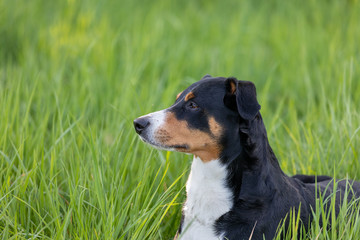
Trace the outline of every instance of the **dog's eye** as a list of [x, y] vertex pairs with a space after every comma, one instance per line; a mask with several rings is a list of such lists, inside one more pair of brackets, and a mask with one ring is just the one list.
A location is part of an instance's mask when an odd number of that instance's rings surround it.
[[197, 104], [191, 101], [190, 101], [187, 106], [189, 109], [194, 110], [198, 109], [199, 107]]

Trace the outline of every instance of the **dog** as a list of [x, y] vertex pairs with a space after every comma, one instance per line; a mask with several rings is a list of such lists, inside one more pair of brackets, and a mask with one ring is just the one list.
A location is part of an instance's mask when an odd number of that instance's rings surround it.
[[277, 159], [269, 143], [265, 127], [260, 112], [260, 106], [257, 99], [255, 86], [252, 82], [239, 80], [235, 78], [213, 77], [206, 75], [199, 81], [193, 84], [177, 95], [175, 103], [169, 108], [140, 117], [134, 120], [134, 126], [137, 133], [143, 141], [159, 149], [182, 152], [194, 155], [190, 173], [186, 186], [187, 199], [183, 207], [183, 213], [181, 223], [175, 239], [204, 239], [208, 240], [217, 239], [272, 239], [277, 233], [279, 224], [284, 220], [292, 208], [299, 216], [306, 230], [312, 221], [312, 212], [315, 208], [316, 196], [322, 195], [324, 200], [332, 194], [333, 186], [336, 181], [337, 187], [335, 209], [336, 215], [347, 188], [352, 190], [348, 192], [348, 200], [360, 197], [360, 183], [352, 180], [335, 181], [332, 177], [299, 175], [289, 177], [281, 169]]

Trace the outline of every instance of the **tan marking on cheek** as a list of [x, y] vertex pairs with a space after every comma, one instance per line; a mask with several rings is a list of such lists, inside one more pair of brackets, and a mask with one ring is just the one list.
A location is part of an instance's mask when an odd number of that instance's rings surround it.
[[185, 101], [187, 101], [195, 97], [196, 96], [192, 93], [194, 92], [189, 92], [185, 97]]
[[221, 136], [223, 130], [221, 126], [214, 118], [215, 117], [211, 117], [210, 116], [209, 121], [210, 130], [213, 135], [214, 136], [218, 138]]
[[[161, 128], [157, 130], [155, 134], [155, 138], [158, 142], [164, 146], [168, 146], [185, 145], [189, 148], [177, 148], [176, 151], [191, 153], [199, 157], [202, 161], [207, 162], [216, 159], [218, 159], [221, 151], [221, 147], [216, 139], [208, 133], [198, 130], [189, 128], [187, 122], [183, 120], [181, 121], [178, 120], [173, 113], [167, 113], [164, 124]], [[220, 136], [222, 130], [219, 124], [213, 119], [210, 126], [212, 132], [214, 136]]]
[[177, 100], [180, 96], [182, 93], [183, 92], [181, 92], [177, 94], [176, 99]]

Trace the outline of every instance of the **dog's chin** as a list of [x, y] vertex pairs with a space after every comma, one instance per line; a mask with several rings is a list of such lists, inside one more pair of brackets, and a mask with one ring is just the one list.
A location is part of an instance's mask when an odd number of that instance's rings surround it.
[[142, 141], [146, 143], [159, 150], [172, 151], [180, 152], [189, 153], [188, 149], [190, 148], [186, 145], [185, 144], [181, 145], [182, 144], [176, 145], [164, 145], [156, 142], [152, 140], [150, 140], [141, 136], [139, 136]]

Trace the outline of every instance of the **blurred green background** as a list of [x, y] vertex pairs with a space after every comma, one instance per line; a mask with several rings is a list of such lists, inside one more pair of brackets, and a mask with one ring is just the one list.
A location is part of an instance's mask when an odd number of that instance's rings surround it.
[[154, 150], [139, 141], [132, 126], [133, 118], [167, 107], [175, 100], [176, 94], [206, 74], [217, 76], [231, 76], [255, 82], [270, 142], [285, 173], [323, 174], [360, 179], [359, 161], [360, 131], [360, 3], [356, 0], [267, 1], [263, 0], [245, 1], [129, 1], [60, 0], [56, 1], [34, 0], [0, 0], [0, 237], [8, 239], [172, 239], [179, 224], [181, 204], [185, 198], [184, 188], [191, 160], [191, 156]]

